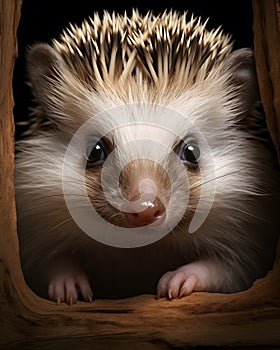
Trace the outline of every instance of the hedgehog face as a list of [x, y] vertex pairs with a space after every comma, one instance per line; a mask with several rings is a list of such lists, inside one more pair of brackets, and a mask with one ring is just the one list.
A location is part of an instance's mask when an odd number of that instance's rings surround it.
[[[215, 169], [211, 150], [206, 139], [196, 126], [183, 115], [168, 107], [146, 103], [136, 103], [127, 105], [122, 105], [93, 116], [80, 128], [68, 149], [73, 150], [73, 157], [66, 159], [66, 163], [85, 174], [86, 197], [89, 196], [91, 206], [108, 222], [119, 227], [134, 228], [147, 226], [146, 231], [150, 230], [151, 224], [155, 231], [168, 233], [178, 224], [187, 231], [201, 197], [201, 186], [208, 182], [212, 186], [204, 195], [206, 199], [199, 209], [202, 213], [209, 211], [215, 188]], [[75, 180], [65, 182], [70, 184], [64, 193], [71, 193], [72, 183], [78, 180], [74, 171]], [[85, 162], [81, 162], [81, 154], [85, 154]], [[81, 194], [81, 190], [75, 191]]]
[[194, 138], [182, 139], [157, 125], [138, 123], [134, 123], [117, 129], [90, 146], [86, 166], [86, 184], [91, 201], [98, 213], [111, 223], [124, 227], [135, 227], [153, 224], [159, 225], [163, 223], [171, 226], [172, 219], [176, 216], [178, 202], [185, 203], [185, 209], [181, 216], [191, 215], [190, 209], [196, 207], [199, 189], [190, 190], [191, 185], [194, 189], [200, 177], [199, 161], [200, 151]]

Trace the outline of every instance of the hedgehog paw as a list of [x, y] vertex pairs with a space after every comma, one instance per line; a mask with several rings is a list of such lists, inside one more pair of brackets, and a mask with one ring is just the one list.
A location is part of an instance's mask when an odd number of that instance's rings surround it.
[[49, 283], [48, 290], [48, 294], [50, 299], [57, 302], [58, 305], [62, 302], [66, 302], [67, 304], [71, 305], [77, 302], [79, 293], [85, 301], [92, 302], [93, 297], [93, 293], [87, 277], [83, 274], [79, 275], [71, 275], [63, 274], [56, 277]]
[[185, 265], [174, 271], [170, 271], [164, 274], [159, 281], [157, 287], [157, 298], [166, 297], [170, 300], [177, 298], [179, 298], [190, 295], [192, 292], [203, 291], [204, 289], [202, 281], [197, 272], [193, 269], [191, 265]]

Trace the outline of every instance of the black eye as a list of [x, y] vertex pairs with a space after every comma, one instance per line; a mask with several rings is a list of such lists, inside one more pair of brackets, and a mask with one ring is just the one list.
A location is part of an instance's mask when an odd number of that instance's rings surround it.
[[89, 149], [88, 153], [87, 162], [87, 166], [91, 166], [100, 165], [106, 158], [106, 154], [103, 145], [99, 142]]
[[193, 142], [191, 142], [184, 145], [181, 154], [181, 159], [184, 161], [189, 162], [193, 164], [197, 164], [200, 157], [200, 150], [197, 144]]

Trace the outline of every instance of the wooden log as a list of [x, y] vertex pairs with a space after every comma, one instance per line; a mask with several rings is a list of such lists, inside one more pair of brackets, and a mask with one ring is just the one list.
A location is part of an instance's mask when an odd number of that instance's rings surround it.
[[14, 65], [17, 54], [17, 47], [16, 32], [20, 16], [21, 1], [0, 0], [0, 214], [0, 286], [0, 305], [1, 307], [8, 302], [6, 290], [11, 282], [10, 276], [13, 271], [17, 270], [16, 274], [20, 273], [19, 255], [19, 251], [16, 228], [16, 215], [14, 195], [13, 175], [14, 169], [14, 132], [13, 111], [14, 101], [13, 103], [12, 82]]
[[254, 18], [254, 42], [256, 65], [259, 87], [264, 110], [266, 114], [268, 127], [277, 151], [279, 160], [280, 150], [280, 39], [279, 24], [277, 14], [279, 17], [279, 1], [273, 0], [253, 0]]
[[[20, 267], [17, 233], [13, 181], [14, 130], [13, 121], [12, 74], [17, 51], [16, 32], [20, 16], [21, 0], [0, 0], [0, 180], [0, 349], [112, 349], [116, 347], [120, 349], [164, 349], [193, 347], [199, 345], [220, 347], [230, 345], [231, 349], [246, 348], [256, 349], [278, 348], [280, 341], [280, 244], [278, 248], [277, 259], [273, 271], [266, 277], [255, 282], [252, 288], [243, 292], [229, 295], [213, 293], [194, 293], [190, 297], [171, 301], [163, 300], [155, 300], [153, 296], [147, 295], [121, 300], [97, 300], [91, 304], [80, 302], [72, 306], [56, 304], [38, 297], [25, 284]], [[280, 38], [276, 15], [276, 0], [253, 0], [256, 60], [261, 92], [272, 136], [279, 153], [279, 122], [280, 118], [279, 99], [279, 53], [278, 47]]]

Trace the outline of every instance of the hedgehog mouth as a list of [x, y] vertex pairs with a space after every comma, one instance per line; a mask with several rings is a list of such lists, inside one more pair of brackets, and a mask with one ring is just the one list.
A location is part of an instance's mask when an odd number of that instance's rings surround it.
[[109, 200], [105, 198], [104, 193], [101, 193], [102, 199], [97, 199], [96, 195], [90, 195], [89, 197], [94, 208], [99, 215], [108, 222], [116, 226], [127, 228], [135, 228], [147, 226], [152, 226], [153, 228], [160, 227], [165, 221], [167, 216], [166, 213], [167, 207], [160, 198], [152, 196], [153, 197], [137, 194], [139, 195], [130, 198], [123, 210], [119, 210], [114, 204], [115, 200]]

